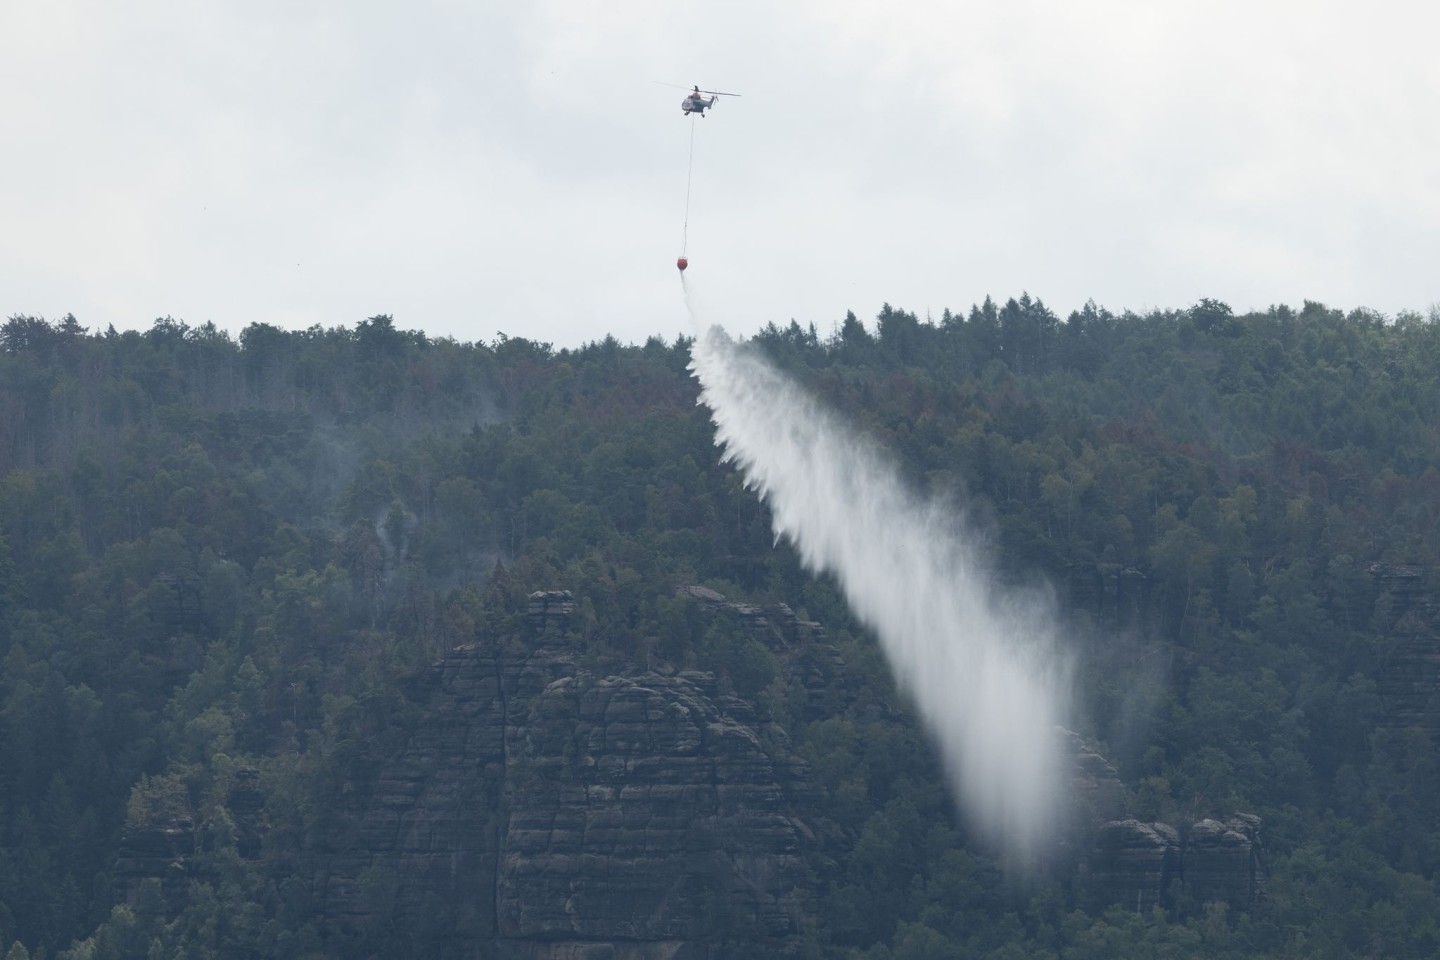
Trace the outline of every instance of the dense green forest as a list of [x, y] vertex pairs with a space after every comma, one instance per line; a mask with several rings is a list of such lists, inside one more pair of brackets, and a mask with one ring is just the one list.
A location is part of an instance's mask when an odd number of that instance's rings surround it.
[[[570, 589], [580, 609], [576, 643], [588, 657], [709, 670], [789, 732], [845, 845], [815, 867], [808, 955], [893, 960], [952, 957], [1432, 957], [1440, 953], [1440, 656], [1440, 316], [1345, 314], [1314, 303], [1239, 316], [1214, 300], [1179, 311], [1116, 315], [1091, 304], [1063, 319], [1028, 295], [929, 321], [887, 305], [869, 327], [849, 315], [830, 332], [770, 324], [753, 343], [890, 451], [916, 488], [964, 502], [1008, 578], [1054, 585], [1078, 659], [1076, 729], [1119, 768], [1136, 818], [1182, 822], [1243, 811], [1263, 818], [1264, 895], [1243, 911], [1174, 895], [1149, 911], [1093, 902], [1083, 871], [1010, 879], [956, 817], [931, 746], [832, 582], [807, 575], [787, 545], [775, 544], [766, 509], [719, 458], [682, 339], [561, 349], [515, 336], [470, 345], [402, 329], [383, 314], [344, 328], [287, 331], [256, 322], [238, 336], [165, 318], [144, 332], [88, 331], [78, 321], [12, 316], [0, 331], [0, 949], [17, 958], [333, 958], [372, 955], [332, 936], [307, 905], [306, 861], [348, 772], [390, 749], [415, 721], [414, 678], [452, 647], [516, 628], [531, 590]], [[676, 590], [693, 583], [751, 603], [784, 602], [824, 626], [865, 697], [818, 717], [767, 651], [740, 633], [700, 628]], [[125, 831], [169, 817], [192, 819], [197, 840], [183, 874], [126, 887], [116, 865]], [[256, 835], [236, 808], [252, 782], [264, 800]], [[406, 953], [380, 929], [368, 941], [376, 956]]]

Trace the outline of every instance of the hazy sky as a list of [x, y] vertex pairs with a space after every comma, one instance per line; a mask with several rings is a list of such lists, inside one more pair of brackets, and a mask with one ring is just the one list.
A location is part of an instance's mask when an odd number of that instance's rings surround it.
[[[158, 315], [238, 330], [250, 322], [334, 326], [389, 312], [400, 326], [473, 341], [503, 332], [571, 346], [612, 333], [625, 342], [688, 332], [674, 264], [681, 247], [689, 134], [696, 131], [688, 245], [691, 278], [737, 332], [793, 318], [829, 333], [848, 309], [868, 321], [885, 301], [923, 314], [1031, 292], [1063, 316], [1090, 298], [1112, 310], [1181, 307], [1214, 296], [1241, 310], [1314, 299], [1336, 307], [1426, 311], [1440, 294], [1440, 9], [1430, 2], [997, 0], [981, 3], [724, 0], [713, 4], [574, 0], [361, 2], [0, 0], [0, 314], [76, 315], [87, 327], [147, 328]], [[679, 92], [655, 80], [741, 92], [701, 121], [681, 118]]]

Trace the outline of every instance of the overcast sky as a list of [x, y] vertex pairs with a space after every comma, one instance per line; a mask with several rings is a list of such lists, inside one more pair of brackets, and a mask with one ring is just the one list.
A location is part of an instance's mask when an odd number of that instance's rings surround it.
[[[627, 343], [689, 331], [673, 263], [681, 251], [689, 136], [696, 135], [687, 255], [707, 302], [739, 333], [795, 318], [828, 334], [849, 309], [868, 322], [885, 301], [923, 315], [1030, 292], [1063, 316], [1090, 299], [1112, 310], [1184, 307], [1210, 296], [1243, 310], [1312, 299], [1345, 309], [1426, 310], [1440, 298], [1440, 10], [1433, 2], [998, 0], [966, 3], [841, 0], [694, 3], [561, 0], [363, 2], [0, 0], [0, 314], [75, 315], [88, 327], [147, 328], [158, 315], [239, 330], [255, 320], [291, 327], [348, 325], [380, 312], [435, 336], [491, 340], [498, 331], [573, 346], [611, 333]], [[657, 81], [739, 92], [702, 120], [681, 117], [680, 92]]]

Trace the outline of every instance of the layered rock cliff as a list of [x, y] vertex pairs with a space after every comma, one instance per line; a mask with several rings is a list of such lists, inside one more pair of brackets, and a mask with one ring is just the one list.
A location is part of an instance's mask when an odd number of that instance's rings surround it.
[[[533, 594], [524, 629], [515, 636], [463, 645], [435, 662], [412, 691], [416, 719], [399, 749], [351, 769], [327, 826], [303, 857], [303, 873], [323, 928], [343, 955], [369, 956], [380, 943], [414, 954], [535, 960], [786, 957], [798, 954], [823, 875], [850, 843], [817, 814], [824, 805], [783, 733], [706, 672], [597, 663], [568, 632], [576, 604], [567, 592]], [[1143, 823], [1128, 815], [1126, 789], [1114, 767], [1078, 735], [1058, 729], [1069, 764], [1070, 802], [1060, 834], [1073, 839], [1056, 865], [1081, 871], [1089, 906], [1120, 904], [1143, 913], [1182, 894], [1197, 902], [1218, 900], [1243, 910], [1259, 897], [1265, 876], [1258, 854], [1259, 819], [1243, 815], [1182, 825]], [[796, 704], [806, 719], [838, 714], [859, 695], [842, 658], [820, 629], [784, 606], [740, 605], [704, 588], [684, 589], [708, 617], [730, 617], [771, 650], [805, 694]], [[199, 842], [192, 819], [142, 824], [128, 834], [116, 875], [131, 898], [147, 877], [178, 893]], [[252, 770], [239, 770], [227, 798], [241, 856], [259, 855], [265, 829], [264, 802]]]
[[570, 597], [559, 593], [533, 597], [530, 639], [496, 644], [477, 643], [454, 650], [432, 667], [421, 723], [402, 751], [367, 781], [356, 780], [339, 828], [322, 853], [317, 893], [330, 926], [356, 939], [380, 925], [415, 931], [417, 938], [439, 929], [463, 954], [525, 958], [781, 957], [797, 952], [804, 912], [802, 846], [815, 840], [804, 816], [809, 787], [802, 763], [787, 751], [781, 732], [758, 720], [747, 703], [720, 694], [708, 673], [648, 671], [616, 676], [581, 665], [562, 638]]
[[1387, 637], [1376, 679], [1377, 687], [1386, 708], [1387, 724], [1393, 728], [1415, 727], [1440, 735], [1440, 591], [1437, 587], [1437, 570], [1416, 565], [1376, 563], [1369, 569], [1381, 593], [1376, 610], [1378, 628]]
[[1070, 836], [1084, 839], [1077, 866], [1086, 877], [1089, 905], [1096, 908], [1114, 903], [1145, 914], [1157, 905], [1170, 906], [1178, 893], [1198, 903], [1221, 901], [1238, 911], [1252, 906], [1263, 891], [1266, 873], [1259, 854], [1260, 817], [1238, 812], [1222, 821], [1206, 818], [1192, 824], [1146, 823], [1128, 815], [1126, 790], [1115, 768], [1078, 735], [1062, 729], [1058, 732], [1070, 766]]
[[1092, 906], [1118, 904], [1144, 914], [1157, 905], [1170, 906], [1178, 894], [1198, 903], [1221, 901], [1236, 911], [1250, 908], [1263, 893], [1266, 872], [1259, 855], [1260, 818], [1247, 814], [1236, 814], [1223, 821], [1205, 818], [1181, 829], [1166, 823], [1144, 823], [1131, 818], [1100, 824], [1084, 867]]

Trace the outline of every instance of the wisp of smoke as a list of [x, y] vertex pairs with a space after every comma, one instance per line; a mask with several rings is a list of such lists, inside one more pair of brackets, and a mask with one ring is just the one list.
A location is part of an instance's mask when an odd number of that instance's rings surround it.
[[1000, 844], [1013, 861], [1030, 862], [1053, 825], [1060, 771], [1055, 726], [1063, 713], [1068, 672], [1056, 642], [1054, 618], [1044, 601], [1001, 589], [986, 570], [956, 510], [913, 493], [879, 449], [822, 407], [753, 348], [735, 344], [718, 325], [698, 334], [690, 367], [702, 386], [700, 401], [711, 409], [723, 455], [772, 509], [775, 534], [791, 541], [809, 571], [834, 574], [856, 616], [876, 633], [900, 685], [909, 692], [938, 743], [961, 808], [980, 831]]

